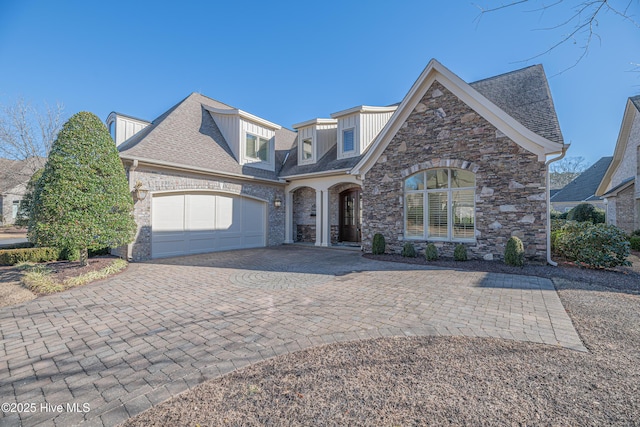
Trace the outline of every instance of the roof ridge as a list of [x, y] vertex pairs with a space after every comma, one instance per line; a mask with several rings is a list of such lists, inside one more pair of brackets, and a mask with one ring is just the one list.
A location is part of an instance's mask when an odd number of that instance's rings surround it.
[[[535, 64], [533, 65], [527, 66], [522, 68], [510, 71], [496, 75], [485, 78], [471, 82], [467, 83], [470, 85], [502, 77], [519, 72], [520, 72], [527, 69], [536, 67], [540, 67], [544, 70], [542, 64]], [[546, 74], [545, 77], [546, 79]]]

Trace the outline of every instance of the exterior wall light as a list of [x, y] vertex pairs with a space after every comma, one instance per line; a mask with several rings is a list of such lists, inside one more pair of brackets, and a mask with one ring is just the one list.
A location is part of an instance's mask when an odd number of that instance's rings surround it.
[[277, 196], [274, 200], [274, 205], [277, 209], [278, 208], [282, 206], [282, 202], [280, 198], [278, 197]]
[[140, 201], [144, 200], [146, 198], [149, 191], [148, 189], [143, 189], [143, 184], [141, 181], [137, 181], [134, 187], [133, 193], [134, 197], [135, 200]]

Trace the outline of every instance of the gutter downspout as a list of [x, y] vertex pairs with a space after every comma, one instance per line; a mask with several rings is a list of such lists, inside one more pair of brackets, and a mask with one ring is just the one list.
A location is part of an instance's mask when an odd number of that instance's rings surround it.
[[562, 153], [557, 157], [553, 158], [549, 160], [545, 163], [546, 173], [546, 200], [547, 204], [546, 208], [546, 245], [547, 263], [552, 266], [556, 267], [558, 264], [551, 259], [551, 222], [550, 213], [551, 209], [550, 198], [550, 180], [549, 165], [554, 162], [561, 160], [566, 154], [566, 152], [570, 146], [570, 144], [563, 144]]
[[[128, 172], [129, 188], [132, 192], [135, 185], [134, 174], [138, 166], [138, 160], [134, 159], [131, 166], [129, 168]], [[125, 257], [127, 261], [131, 262], [133, 258], [132, 257], [133, 243], [126, 244], [126, 252]], [[138, 230], [136, 230], [136, 239], [137, 237]], [[134, 213], [135, 211], [135, 203], [134, 205]]]

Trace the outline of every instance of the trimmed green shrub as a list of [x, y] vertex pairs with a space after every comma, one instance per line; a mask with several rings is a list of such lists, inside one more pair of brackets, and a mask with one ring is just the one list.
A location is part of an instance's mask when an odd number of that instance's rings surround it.
[[77, 248], [65, 248], [60, 251], [60, 259], [62, 260], [75, 261], [79, 260], [80, 256], [80, 250]]
[[640, 251], [640, 236], [632, 236], [630, 239], [630, 248], [636, 251]]
[[466, 246], [462, 244], [459, 244], [455, 246], [454, 253], [454, 260], [457, 261], [467, 261], [468, 259]]
[[573, 221], [582, 222], [589, 221], [595, 224], [601, 223], [605, 223], [605, 216], [604, 211], [597, 209], [592, 205], [587, 203], [583, 203], [578, 205], [572, 209], [568, 212], [567, 219]]
[[437, 248], [433, 243], [431, 243], [426, 246], [425, 251], [425, 259], [428, 261], [433, 261], [437, 260], [439, 256]]
[[33, 204], [33, 200], [36, 187], [37, 189], [37, 184], [43, 173], [44, 169], [42, 168], [34, 173], [31, 177], [27, 184], [25, 193], [19, 204], [18, 213], [15, 222], [16, 226], [24, 227], [28, 226], [29, 219]]
[[55, 248], [47, 247], [39, 247], [37, 248], [14, 249], [4, 250], [0, 250], [0, 265], [14, 265], [23, 262], [45, 262], [58, 260], [60, 256], [60, 250]]
[[405, 242], [402, 249], [401, 254], [403, 257], [407, 257], [414, 258], [417, 256], [415, 248], [412, 242]]
[[29, 240], [40, 246], [53, 246], [63, 248], [79, 248], [82, 266], [87, 264], [88, 250], [120, 246], [133, 241], [136, 229], [133, 213], [133, 203], [122, 162], [108, 130], [98, 117], [89, 112], [80, 112], [71, 117], [65, 124], [53, 144], [41, 178], [37, 181], [29, 223]]
[[19, 249], [30, 248], [34, 247], [34, 244], [30, 242], [19, 242], [21, 243], [16, 243], [7, 245], [3, 245], [0, 249], [4, 250], [15, 249]]
[[376, 233], [373, 238], [372, 247], [372, 254], [377, 255], [386, 253], [385, 252], [386, 244], [385, 239], [383, 235], [379, 233]]
[[561, 229], [567, 222], [567, 220], [565, 219], [551, 219], [551, 224], [550, 222], [551, 228], [552, 232], [553, 231]]
[[524, 247], [522, 241], [516, 236], [512, 236], [507, 242], [504, 254], [504, 258], [505, 264], [513, 266], [517, 266], [522, 267], [524, 264]]
[[624, 231], [612, 225], [604, 224], [593, 224], [589, 222], [581, 222], [569, 221], [561, 230], [555, 241], [555, 248], [558, 253], [566, 258], [579, 264], [593, 268], [611, 268], [621, 265], [630, 265], [628, 259], [630, 244]]
[[639, 236], [640, 238], [640, 229], [636, 229], [638, 230], [634, 230], [631, 234], [631, 236]]

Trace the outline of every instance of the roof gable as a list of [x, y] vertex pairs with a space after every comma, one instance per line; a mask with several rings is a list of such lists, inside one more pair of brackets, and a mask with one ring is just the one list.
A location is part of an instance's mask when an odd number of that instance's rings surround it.
[[599, 200], [600, 198], [595, 193], [603, 177], [613, 158], [612, 155], [608, 157], [603, 157], [551, 197], [551, 202], [579, 202], [591, 200]]
[[[560, 153], [564, 147], [558, 125], [556, 134], [552, 131], [548, 133], [555, 141], [536, 133], [510, 115], [480, 92], [457, 76], [437, 61], [432, 59], [407, 94], [392, 117], [373, 142], [369, 150], [351, 172], [353, 174], [364, 174], [372, 167], [432, 84], [437, 81], [450, 91], [457, 97], [517, 144], [537, 155], [542, 162], [548, 154]], [[511, 109], [525, 114], [527, 102], [516, 103], [505, 96], [500, 97], [496, 92], [495, 88], [501, 79], [506, 79], [507, 74], [483, 81], [476, 82], [476, 86], [488, 93], [493, 93], [495, 98], [502, 100], [502, 105], [517, 105], [520, 107]], [[551, 113], [555, 119], [555, 112], [551, 107]]]
[[631, 130], [636, 116], [640, 111], [640, 96], [636, 96], [628, 98], [625, 109], [621, 126], [616, 144], [612, 161], [603, 177], [601, 182], [596, 191], [596, 196], [602, 196], [607, 190], [610, 187], [612, 178], [618, 167], [622, 161], [625, 154], [631, 133]]

